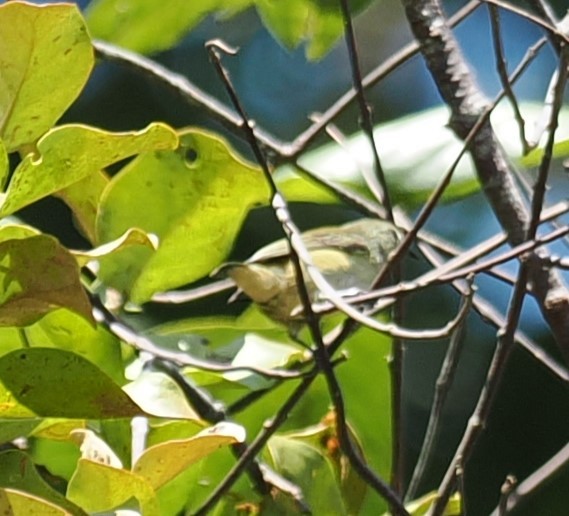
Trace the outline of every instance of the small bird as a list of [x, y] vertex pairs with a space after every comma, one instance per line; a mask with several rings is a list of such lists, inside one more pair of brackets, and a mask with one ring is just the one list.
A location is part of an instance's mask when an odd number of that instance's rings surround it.
[[[355, 295], [368, 289], [391, 251], [397, 246], [402, 234], [400, 230], [390, 222], [376, 219], [364, 218], [344, 225], [322, 227], [302, 233], [302, 239], [311, 256], [313, 262], [328, 282], [342, 295]], [[293, 334], [304, 324], [304, 314], [298, 309], [301, 304], [298, 291], [294, 266], [290, 258], [289, 244], [286, 239], [281, 239], [262, 248], [244, 262], [229, 262], [222, 265], [212, 273], [212, 276], [227, 275], [234, 281], [236, 285], [272, 319], [287, 326]], [[323, 300], [317, 288], [308, 275], [304, 274], [307, 290], [313, 303]]]

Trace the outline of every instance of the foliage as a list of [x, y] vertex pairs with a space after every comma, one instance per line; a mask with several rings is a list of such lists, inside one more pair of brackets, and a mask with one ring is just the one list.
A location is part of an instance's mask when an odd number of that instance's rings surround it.
[[[209, 13], [227, 17], [253, 5], [278, 40], [291, 49], [305, 42], [308, 57], [321, 58], [344, 31], [337, 3], [323, 0], [267, 1], [263, 0], [171, 2], [98, 0], [90, 6], [85, 19], [74, 4], [35, 5], [16, 1], [0, 5], [0, 176], [3, 186], [0, 235], [0, 439], [0, 499], [17, 514], [79, 514], [131, 508], [150, 515], [196, 511], [233, 466], [238, 445], [252, 441], [267, 420], [286, 402], [303, 377], [285, 381], [265, 376], [259, 369], [307, 373], [308, 353], [253, 307], [237, 316], [180, 317], [158, 325], [130, 314], [162, 292], [203, 280], [228, 258], [246, 219], [255, 208], [271, 206], [271, 192], [260, 167], [241, 156], [224, 137], [200, 127], [174, 128], [158, 121], [136, 131], [114, 132], [79, 124], [56, 124], [83, 89], [94, 68], [94, 51], [89, 33], [146, 54], [171, 47]], [[301, 489], [314, 514], [379, 513], [388, 509], [383, 501], [373, 497], [338, 446], [338, 428], [324, 380], [319, 376], [259, 457]], [[392, 388], [388, 360], [393, 340], [362, 327], [341, 348], [351, 357], [336, 368], [349, 414], [349, 433], [372, 469], [387, 479], [391, 468], [392, 428]], [[387, 179], [396, 202], [410, 209], [424, 202], [462, 146], [445, 126], [447, 111], [436, 109], [376, 127], [375, 134], [384, 147]], [[181, 360], [184, 380], [229, 408], [247, 398], [246, 409], [231, 414], [234, 423], [205, 417], [185, 385], [132, 349], [132, 339], [113, 322], [93, 315], [94, 296], [125, 301], [117, 311], [119, 322], [146, 326], [137, 337], [150, 340], [166, 357]], [[342, 145], [332, 144], [302, 155], [298, 164], [314, 171], [314, 176], [350, 189], [368, 200], [374, 198], [358, 170], [371, 167], [372, 158], [365, 135], [357, 134]], [[21, 210], [51, 195], [66, 203], [89, 249], [71, 249], [21, 220]], [[218, 515], [242, 511], [291, 514], [299, 509], [288, 492], [262, 496], [241, 478], [217, 506]], [[293, 165], [285, 163], [273, 173], [277, 185], [289, 202], [341, 205], [338, 195]], [[445, 196], [448, 202], [476, 193], [480, 188], [470, 163], [463, 159]], [[522, 158], [504, 108], [493, 115], [501, 138], [514, 160]], [[432, 493], [408, 505], [411, 514], [424, 514], [435, 498]], [[193, 359], [237, 369], [201, 370]], [[459, 514], [461, 497], [455, 495], [447, 507], [447, 514]], [[528, 167], [535, 164], [544, 151], [537, 150], [524, 159]], [[567, 155], [566, 133], [555, 151]], [[535, 105], [522, 106], [528, 116], [539, 116]], [[365, 8], [370, 0], [354, 2], [354, 13]], [[333, 315], [322, 324], [331, 328], [339, 321]], [[131, 441], [143, 447], [134, 456]]]

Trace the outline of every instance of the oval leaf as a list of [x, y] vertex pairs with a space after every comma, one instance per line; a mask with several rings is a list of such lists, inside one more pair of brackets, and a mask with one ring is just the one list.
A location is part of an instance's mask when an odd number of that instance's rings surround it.
[[45, 348], [28, 348], [10, 352], [0, 358], [0, 417], [30, 417], [34, 416], [88, 419], [100, 419], [118, 417], [132, 417], [142, 414], [142, 410], [130, 399], [124, 391], [94, 365], [76, 354], [61, 350]]
[[82, 90], [90, 74], [94, 61], [92, 45], [83, 19], [76, 5], [66, 4], [39, 6], [22, 2], [9, 2], [0, 6], [0, 99], [0, 134], [10, 152], [20, 146], [34, 141], [57, 121]]
[[26, 238], [8, 240], [0, 242], [0, 326], [23, 326], [33, 323], [52, 310], [64, 307], [80, 315], [87, 320], [92, 321], [91, 306], [80, 282], [79, 268], [73, 256], [51, 236], [39, 235]]
[[154, 489], [158, 489], [183, 471], [189, 466], [204, 457], [212, 453], [222, 446], [225, 446], [239, 442], [243, 442], [245, 438], [245, 432], [242, 426], [225, 422], [216, 425], [201, 432], [195, 436], [188, 439], [176, 440], [171, 440], [148, 448], [138, 460], [133, 468], [133, 472], [141, 476], [152, 485]]
[[156, 515], [160, 514], [155, 493], [151, 486], [141, 477], [123, 469], [116, 468], [86, 459], [80, 459], [77, 468], [69, 482], [67, 492], [67, 498], [90, 513], [109, 511], [124, 504], [134, 496], [140, 503], [141, 514]]

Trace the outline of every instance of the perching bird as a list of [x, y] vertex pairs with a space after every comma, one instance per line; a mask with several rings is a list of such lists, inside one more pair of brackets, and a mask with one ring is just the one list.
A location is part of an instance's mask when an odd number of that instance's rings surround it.
[[[344, 225], [322, 227], [304, 232], [302, 239], [311, 256], [313, 262], [325, 278], [339, 293], [352, 295], [368, 290], [371, 284], [390, 253], [397, 245], [401, 237], [401, 231], [389, 222], [375, 219], [365, 218]], [[294, 266], [290, 258], [289, 245], [286, 239], [281, 239], [262, 248], [243, 263], [231, 262], [224, 264], [214, 271], [212, 275], [225, 274], [272, 319], [285, 325], [292, 331], [302, 326], [304, 320], [298, 291]], [[304, 274], [307, 289], [312, 302], [322, 301], [319, 291], [308, 275]]]

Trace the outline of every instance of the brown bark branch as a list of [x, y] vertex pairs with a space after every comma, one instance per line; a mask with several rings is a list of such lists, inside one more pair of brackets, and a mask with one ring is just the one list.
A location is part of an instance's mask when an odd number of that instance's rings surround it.
[[[487, 100], [481, 92], [450, 28], [438, 0], [403, 0], [409, 24], [420, 45], [424, 58], [443, 99], [451, 109], [450, 126], [459, 138], [464, 139], [487, 107]], [[525, 241], [530, 219], [530, 212], [528, 204], [514, 178], [514, 171], [488, 120], [476, 136], [470, 148], [470, 153], [485, 193], [495, 214], [506, 233], [511, 244], [517, 245]], [[532, 252], [527, 258], [528, 272], [533, 294], [538, 302], [542, 315], [548, 324], [565, 359], [569, 364], [569, 292], [559, 273], [548, 265], [546, 250]]]

